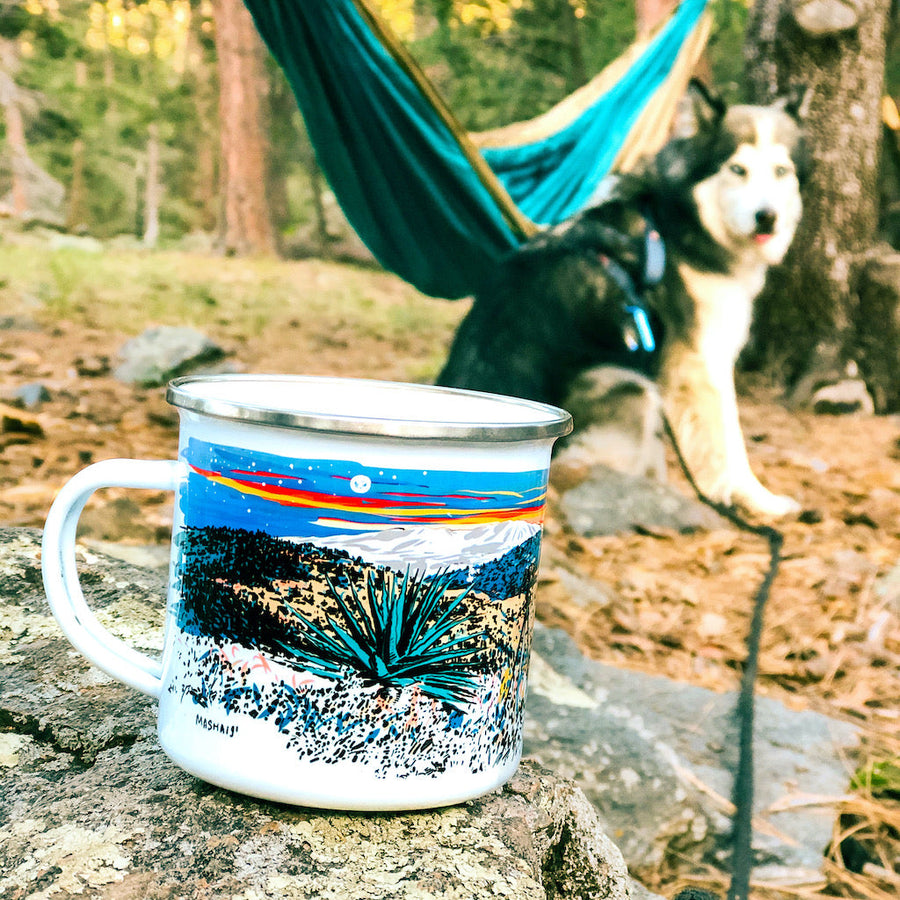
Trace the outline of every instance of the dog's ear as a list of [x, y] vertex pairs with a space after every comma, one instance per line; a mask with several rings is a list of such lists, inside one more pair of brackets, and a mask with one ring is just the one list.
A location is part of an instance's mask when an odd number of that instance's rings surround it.
[[725, 115], [726, 105], [722, 99], [711, 91], [707, 86], [697, 79], [691, 79], [688, 86], [676, 126], [676, 137], [690, 137], [717, 127]]
[[796, 84], [791, 86], [787, 93], [776, 101], [773, 105], [783, 110], [798, 122], [803, 122], [807, 117], [813, 93], [813, 89], [804, 84]]

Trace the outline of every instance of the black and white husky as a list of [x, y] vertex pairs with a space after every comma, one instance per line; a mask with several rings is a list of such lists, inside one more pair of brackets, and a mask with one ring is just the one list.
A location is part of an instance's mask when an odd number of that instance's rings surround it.
[[700, 488], [711, 498], [772, 517], [798, 510], [796, 502], [765, 489], [751, 471], [740, 426], [734, 382], [734, 365], [749, 336], [754, 300], [762, 289], [769, 267], [783, 260], [803, 211], [800, 190], [806, 167], [798, 97], [765, 106], [738, 105], [727, 107], [696, 84], [689, 91], [692, 110], [690, 134], [675, 137], [638, 173], [618, 178], [606, 198], [569, 221], [535, 237], [503, 262], [492, 284], [479, 294], [457, 333], [438, 383], [529, 398], [565, 406], [575, 382], [590, 368], [614, 363], [653, 376], [681, 450]]

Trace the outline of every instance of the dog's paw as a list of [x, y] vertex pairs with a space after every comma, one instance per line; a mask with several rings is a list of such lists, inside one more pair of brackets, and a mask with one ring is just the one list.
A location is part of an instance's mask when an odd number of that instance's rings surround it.
[[802, 509], [801, 505], [792, 498], [787, 496], [774, 494], [760, 485], [756, 489], [748, 491], [733, 491], [733, 501], [752, 514], [768, 518], [779, 518], [799, 514]]

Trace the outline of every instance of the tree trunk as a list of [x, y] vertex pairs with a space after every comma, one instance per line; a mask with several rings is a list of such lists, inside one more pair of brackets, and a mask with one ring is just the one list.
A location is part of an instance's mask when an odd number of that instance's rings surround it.
[[574, 7], [566, 0], [559, 9], [555, 18], [560, 31], [560, 41], [561, 45], [568, 48], [568, 69], [566, 73], [566, 92], [571, 93], [589, 80], [589, 74], [585, 61], [579, 24]]
[[266, 193], [267, 177], [267, 144], [262, 101], [265, 95], [265, 80], [262, 64], [262, 46], [249, 13], [241, 0], [214, 0], [215, 37], [220, 86], [220, 109], [221, 186], [224, 217], [222, 237], [225, 253], [239, 255], [275, 253], [276, 245]]
[[69, 199], [65, 226], [67, 231], [77, 233], [86, 227], [86, 195], [84, 175], [85, 149], [85, 141], [80, 137], [75, 139], [72, 146], [72, 174], [69, 189]]
[[143, 242], [145, 246], [152, 248], [157, 245], [159, 237], [159, 212], [161, 185], [160, 187], [159, 156], [160, 150], [157, 125], [154, 121], [148, 127], [148, 135], [146, 157], [145, 207]]
[[18, 51], [16, 42], [12, 40], [0, 39], [0, 106], [3, 110], [6, 130], [6, 142], [9, 152], [12, 182], [11, 193], [11, 212], [14, 217], [22, 219], [28, 210], [28, 200], [26, 182], [29, 158], [27, 149], [23, 116], [19, 102], [19, 90], [14, 80], [19, 64]]
[[190, 84], [198, 125], [198, 133], [195, 138], [196, 144], [196, 159], [190, 187], [190, 197], [199, 209], [199, 227], [204, 231], [214, 234], [219, 223], [218, 210], [219, 157], [218, 88], [214, 66], [209, 64], [204, 46], [202, 27], [204, 21], [201, 16], [191, 15], [190, 45], [187, 51], [188, 60], [195, 56], [201, 60], [200, 64], [188, 66], [185, 78]]
[[[881, 112], [888, 19], [892, 0], [756, 0], [749, 15], [745, 47], [747, 79], [753, 102], [767, 103], [797, 84], [811, 89], [806, 125], [812, 157], [812, 174], [804, 194], [804, 216], [786, 261], [772, 276], [758, 304], [751, 358], [775, 371], [789, 387], [815, 387], [817, 378], [809, 375], [825, 361], [839, 368], [856, 363], [883, 408], [900, 408], [900, 384], [875, 384], [890, 367], [896, 372], [900, 336], [891, 317], [875, 344], [868, 323], [860, 321], [859, 272], [869, 262], [878, 227], [878, 184]], [[884, 366], [886, 355], [895, 362], [891, 367]]]
[[635, 0], [636, 26], [637, 37], [643, 38], [650, 34], [656, 26], [674, 11], [678, 4], [678, 0]]

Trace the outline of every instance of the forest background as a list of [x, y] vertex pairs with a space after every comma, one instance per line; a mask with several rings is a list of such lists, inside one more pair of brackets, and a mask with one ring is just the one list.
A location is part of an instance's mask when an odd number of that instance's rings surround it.
[[[321, 174], [290, 88], [262, 44], [242, 0], [0, 0], [0, 218], [152, 248], [161, 246], [228, 254], [372, 260], [347, 227]], [[801, 227], [786, 263], [757, 302], [756, 323], [743, 365], [768, 372], [801, 404], [806, 386], [840, 380], [848, 366], [862, 375], [878, 413], [900, 411], [900, 154], [898, 3], [891, 0], [709, 0], [715, 21], [699, 73], [730, 101], [766, 102], [794, 85], [810, 86], [807, 122], [815, 162]], [[475, 132], [534, 117], [574, 91], [662, 20], [677, 0], [370, 0], [419, 63], [464, 127]], [[804, 297], [804, 304], [783, 304], [784, 295]]]
[[[224, 19], [238, 0], [0, 0], [0, 139], [0, 214], [33, 220], [104, 239], [125, 235], [149, 245], [170, 245], [203, 233], [213, 250], [225, 242], [226, 225], [222, 194], [216, 18]], [[628, 46], [655, 4], [642, 0], [378, 0], [376, 6], [409, 47], [463, 124], [471, 130], [488, 129], [538, 114], [582, 84]], [[268, 202], [276, 249], [288, 254], [329, 251], [328, 196], [288, 85], [269, 56], [260, 51]], [[742, 42], [748, 11], [748, 0], [713, 0], [715, 24], [706, 60], [711, 79], [731, 100], [742, 97]], [[28, 197], [13, 184], [17, 165], [26, 175]], [[889, 85], [900, 85], [900, 60], [889, 65]]]

